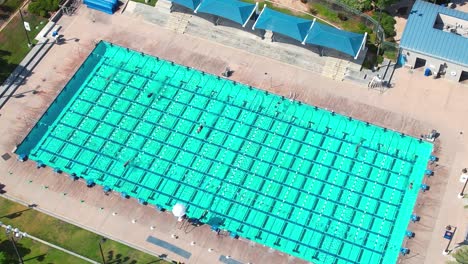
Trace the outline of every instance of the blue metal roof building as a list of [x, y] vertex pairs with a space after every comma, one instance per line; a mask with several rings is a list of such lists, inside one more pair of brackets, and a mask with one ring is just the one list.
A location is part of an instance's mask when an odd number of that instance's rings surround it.
[[[411, 56], [411, 51], [436, 58], [442, 61], [461, 65], [468, 66], [468, 13], [466, 13], [419, 0], [417, 0], [414, 5], [409, 15], [408, 19], [400, 44], [400, 48], [408, 54], [402, 53], [405, 56]], [[450, 31], [453, 29], [462, 29], [458, 32]], [[464, 29], [465, 33], [461, 33]]]

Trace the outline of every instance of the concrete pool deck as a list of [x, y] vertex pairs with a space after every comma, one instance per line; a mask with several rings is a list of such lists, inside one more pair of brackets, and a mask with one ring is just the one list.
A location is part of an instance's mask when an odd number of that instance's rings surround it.
[[[420, 195], [415, 210], [422, 217], [421, 222], [409, 225], [409, 229], [416, 232], [416, 237], [407, 243], [412, 253], [399, 259], [401, 263], [441, 263], [448, 259], [441, 254], [447, 243], [442, 237], [445, 226], [449, 224], [459, 227], [451, 247], [462, 241], [466, 232], [467, 213], [461, 200], [455, 198], [463, 185], [457, 180], [468, 156], [466, 135], [459, 133], [468, 130], [468, 124], [463, 121], [468, 110], [468, 105], [460, 99], [468, 96], [466, 86], [423, 77], [422, 72], [399, 69], [395, 75], [396, 87], [383, 94], [344, 82], [336, 82], [305, 70], [198, 38], [177, 34], [138, 19], [118, 14], [109, 16], [81, 7], [74, 17], [63, 17], [59, 23], [64, 27], [61, 32], [65, 39], [79, 38], [78, 42], [70, 41], [60, 45], [55, 45], [39, 64], [17, 93], [34, 89], [40, 92], [12, 99], [0, 111], [0, 155], [11, 151], [24, 137], [93, 48], [96, 41], [102, 39], [109, 41], [215, 74], [220, 74], [227, 65], [235, 72], [231, 79], [287, 96], [293, 91], [299, 100], [412, 135], [417, 136], [434, 128], [441, 132], [441, 138], [437, 144], [440, 161], [433, 177], [428, 180], [431, 190]], [[50, 168], [37, 171], [33, 162], [18, 163], [13, 155], [8, 161], [0, 160], [0, 180], [7, 195], [24, 201], [57, 216], [82, 225], [89, 229], [157, 254], [167, 254], [170, 258], [188, 263], [216, 263], [222, 254], [244, 263], [302, 263], [298, 260], [259, 245], [215, 235], [206, 227], [184, 230], [170, 214], [156, 212], [154, 208], [138, 205], [136, 200], [123, 200], [117, 195], [104, 196], [101, 188], [87, 189], [84, 184], [70, 181], [65, 175], [56, 176]], [[164, 240], [192, 253], [191, 258], [187, 260], [145, 241], [150, 235]], [[172, 234], [178, 235], [177, 239], [171, 238]]]

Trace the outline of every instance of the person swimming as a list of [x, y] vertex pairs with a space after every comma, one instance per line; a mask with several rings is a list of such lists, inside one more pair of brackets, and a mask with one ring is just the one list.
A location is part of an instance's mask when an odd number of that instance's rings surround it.
[[197, 130], [197, 133], [200, 133], [203, 128], [203, 126], [201, 123]]

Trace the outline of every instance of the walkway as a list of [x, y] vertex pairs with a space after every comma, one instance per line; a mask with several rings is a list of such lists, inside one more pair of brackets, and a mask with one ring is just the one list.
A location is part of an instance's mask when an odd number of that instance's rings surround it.
[[251, 31], [254, 21], [249, 21], [245, 28], [235, 23], [225, 19], [220, 19], [219, 26], [214, 26], [213, 22], [214, 20], [213, 16], [205, 14], [193, 14], [193, 12], [183, 7], [177, 6], [173, 7], [174, 12], [170, 13], [166, 10], [162, 0], [158, 2], [155, 8], [142, 4], [130, 1], [124, 14], [133, 17], [140, 17], [149, 22], [159, 26], [164, 27], [181, 34], [186, 34], [201, 38], [227, 46], [243, 50], [255, 55], [259, 55], [311, 71], [336, 80], [343, 80], [345, 74], [348, 69], [356, 71], [360, 70], [366, 52], [362, 52], [357, 60], [330, 49], [324, 49], [325, 56], [320, 56], [318, 48], [302, 44], [285, 37], [275, 36], [276, 42], [271, 42], [271, 40], [266, 38], [262, 38], [263, 33], [259, 30]]

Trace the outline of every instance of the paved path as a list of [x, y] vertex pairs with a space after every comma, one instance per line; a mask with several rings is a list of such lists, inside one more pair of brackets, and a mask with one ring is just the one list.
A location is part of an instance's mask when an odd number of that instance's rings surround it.
[[14, 14], [11, 15], [7, 21], [0, 26], [0, 32], [10, 23], [13, 18], [19, 14], [20, 9], [21, 9], [26, 6], [29, 2], [30, 1], [26, 1], [17, 9], [19, 10], [16, 10]]

